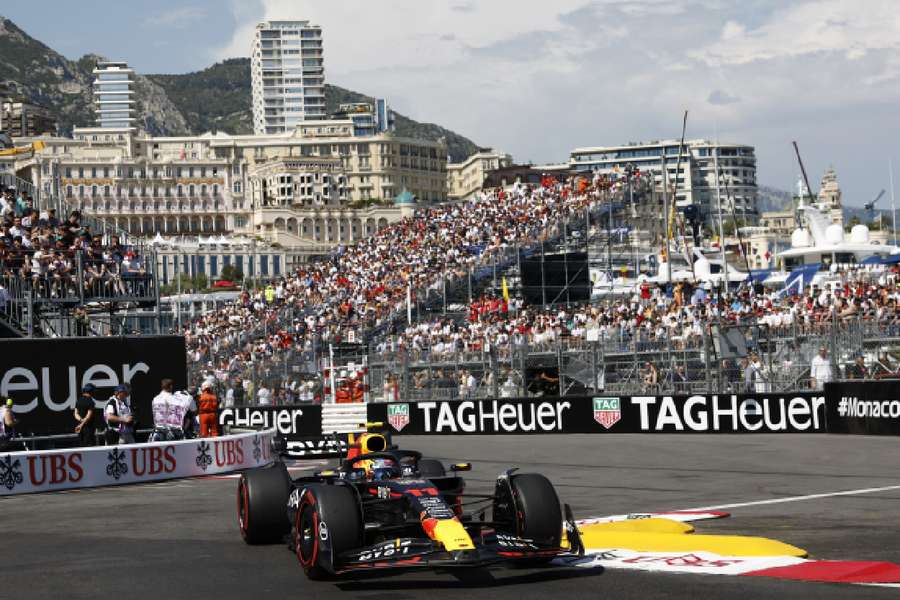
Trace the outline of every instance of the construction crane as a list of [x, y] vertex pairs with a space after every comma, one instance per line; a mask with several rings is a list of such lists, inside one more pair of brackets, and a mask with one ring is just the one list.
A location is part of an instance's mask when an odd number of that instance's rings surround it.
[[44, 149], [45, 145], [44, 141], [36, 141], [27, 145], [0, 149], [0, 157], [7, 156], [15, 156], [27, 154], [34, 154]]
[[867, 212], [867, 214], [870, 219], [873, 217], [875, 210], [875, 204], [883, 197], [887, 190], [882, 189], [876, 197], [869, 203], [864, 204], [864, 208]]

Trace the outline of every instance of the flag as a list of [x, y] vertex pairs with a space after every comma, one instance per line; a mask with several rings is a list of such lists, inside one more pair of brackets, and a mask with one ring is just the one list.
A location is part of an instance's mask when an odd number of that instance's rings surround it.
[[504, 302], [508, 303], [509, 299], [509, 293], [507, 283], [505, 276], [504, 276], [501, 283], [502, 295]]

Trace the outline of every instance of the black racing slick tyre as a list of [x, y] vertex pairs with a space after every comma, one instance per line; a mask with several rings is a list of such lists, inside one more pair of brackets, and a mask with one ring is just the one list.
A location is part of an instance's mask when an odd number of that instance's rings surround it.
[[329, 579], [333, 574], [334, 558], [361, 545], [363, 529], [359, 504], [355, 491], [344, 485], [312, 485], [301, 491], [294, 529], [294, 545], [297, 557], [308, 578], [312, 580]]
[[287, 513], [287, 504], [291, 486], [290, 477], [284, 464], [277, 462], [271, 466], [249, 470], [242, 474], [238, 486], [237, 497], [238, 519], [241, 536], [247, 544], [255, 545], [281, 542], [290, 529]]
[[433, 459], [420, 459], [417, 464], [417, 466], [420, 476], [424, 478], [445, 477], [446, 475], [446, 470], [443, 464], [439, 460]]
[[559, 500], [553, 484], [544, 476], [539, 474], [520, 474], [511, 476], [511, 484], [517, 508], [516, 523], [519, 537], [532, 540], [543, 545], [559, 547], [562, 539], [562, 528], [563, 518]]
[[[531, 540], [543, 546], [557, 547], [561, 545], [563, 521], [559, 500], [552, 483], [541, 474], [512, 474], [508, 482], [498, 481], [493, 509], [493, 520], [499, 524], [498, 529], [523, 539]], [[536, 566], [549, 562], [553, 558], [536, 558], [517, 561], [518, 566]]]

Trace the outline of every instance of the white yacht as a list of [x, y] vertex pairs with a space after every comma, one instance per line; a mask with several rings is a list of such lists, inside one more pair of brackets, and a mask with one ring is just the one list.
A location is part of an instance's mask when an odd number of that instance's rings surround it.
[[874, 257], [885, 259], [900, 253], [900, 247], [870, 241], [869, 228], [863, 224], [855, 225], [847, 235], [841, 225], [832, 223], [814, 206], [800, 206], [799, 210], [805, 227], [797, 228], [791, 236], [791, 248], [777, 254], [776, 259], [780, 268], [764, 280], [763, 284], [772, 287], [779, 287], [793, 279], [791, 274], [801, 269], [813, 276], [811, 281], [804, 281], [803, 285], [819, 284], [837, 276], [842, 270], [868, 262]]

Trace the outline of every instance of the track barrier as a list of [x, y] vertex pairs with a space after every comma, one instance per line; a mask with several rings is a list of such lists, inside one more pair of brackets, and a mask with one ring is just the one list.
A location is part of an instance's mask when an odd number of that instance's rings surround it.
[[0, 454], [0, 495], [10, 495], [138, 483], [227, 473], [270, 464], [274, 459], [271, 449], [275, 431], [269, 430], [220, 437], [158, 443], [153, 443]]
[[186, 355], [184, 338], [180, 336], [126, 336], [109, 337], [0, 340], [0, 356], [4, 357], [0, 370], [0, 398], [13, 398], [15, 415], [19, 422], [18, 431], [25, 436], [71, 433], [75, 425], [72, 412], [84, 386], [91, 383], [96, 389], [94, 395], [96, 412], [100, 413], [119, 384], [131, 384], [131, 403], [140, 428], [152, 426], [151, 400], [160, 391], [160, 383], [163, 378], [173, 378], [177, 390], [186, 388]]

